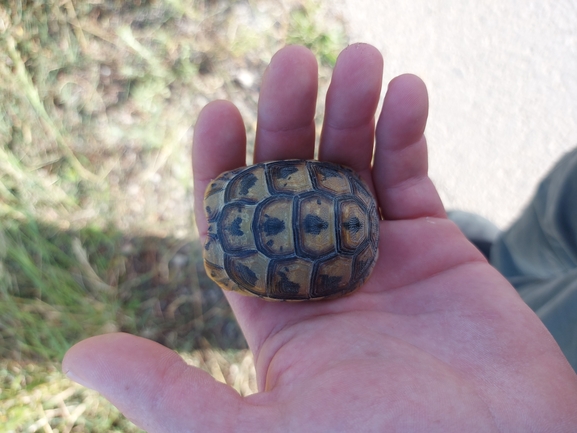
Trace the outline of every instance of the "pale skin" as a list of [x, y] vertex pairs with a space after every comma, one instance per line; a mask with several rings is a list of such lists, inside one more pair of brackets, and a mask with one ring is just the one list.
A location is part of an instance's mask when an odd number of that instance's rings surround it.
[[[404, 75], [390, 81], [381, 113], [376, 113], [381, 87], [383, 60], [377, 49], [362, 43], [345, 48], [337, 62], [328, 94], [318, 159], [345, 164], [355, 169], [372, 188], [382, 212], [380, 254], [373, 275], [361, 289], [349, 296], [335, 300], [304, 303], [269, 302], [231, 292], [226, 294], [255, 358], [259, 392], [245, 398], [199, 369], [186, 365], [176, 353], [153, 342], [125, 334], [107, 334], [80, 342], [66, 354], [62, 369], [79, 382], [100, 392], [141, 428], [151, 432], [513, 432], [577, 432], [577, 377], [546, 329], [509, 284], [464, 237], [447, 218], [439, 196], [427, 174], [427, 149], [424, 134], [429, 102], [424, 83], [413, 75]], [[315, 133], [314, 118], [317, 93], [317, 65], [314, 56], [304, 47], [289, 46], [276, 53], [262, 80], [254, 161], [313, 157]], [[207, 184], [221, 172], [245, 165], [246, 135], [239, 111], [228, 101], [216, 101], [206, 106], [199, 116], [194, 132], [193, 165], [197, 222], [202, 242], [208, 228], [201, 201]]]

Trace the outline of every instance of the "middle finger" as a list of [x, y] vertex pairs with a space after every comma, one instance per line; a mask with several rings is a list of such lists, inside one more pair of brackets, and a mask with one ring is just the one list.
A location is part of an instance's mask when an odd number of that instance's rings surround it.
[[345, 49], [339, 56], [333, 75], [326, 99], [326, 108], [319, 150], [319, 159], [346, 165], [352, 168], [361, 174], [369, 173], [373, 151], [375, 128], [374, 118], [381, 90], [383, 67], [383, 60], [379, 50], [367, 44], [354, 44]]
[[313, 54], [306, 48], [299, 46], [288, 46], [279, 51], [272, 59], [264, 75], [258, 105], [258, 116], [254, 158], [255, 163], [272, 160], [291, 159], [312, 159], [314, 155], [315, 135], [315, 126], [314, 121], [318, 83], [317, 63]]

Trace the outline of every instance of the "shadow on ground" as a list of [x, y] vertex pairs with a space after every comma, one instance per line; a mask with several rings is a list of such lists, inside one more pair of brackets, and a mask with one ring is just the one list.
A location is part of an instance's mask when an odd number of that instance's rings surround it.
[[123, 331], [151, 339], [178, 351], [188, 351], [207, 348], [234, 349], [246, 348], [245, 340], [221, 291], [205, 274], [202, 263], [200, 243], [196, 240], [167, 238], [149, 236], [130, 236], [112, 229], [87, 228], [77, 231], [65, 231], [33, 221], [18, 222], [12, 221], [0, 224], [0, 357], [15, 359], [39, 359], [58, 360], [70, 346], [81, 339], [104, 332]]

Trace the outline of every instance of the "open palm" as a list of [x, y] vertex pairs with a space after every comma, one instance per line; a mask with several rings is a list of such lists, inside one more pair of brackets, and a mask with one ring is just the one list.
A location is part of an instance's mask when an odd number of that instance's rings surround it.
[[[418, 78], [406, 74], [390, 82], [376, 128], [374, 119], [381, 89], [382, 57], [370, 45], [354, 45], [341, 52], [329, 90], [318, 158], [355, 168], [375, 193], [383, 218], [380, 227], [380, 255], [369, 282], [352, 295], [331, 301], [302, 303], [269, 302], [232, 293], [226, 294], [255, 356], [259, 393], [243, 398], [202, 371], [186, 365], [174, 352], [141, 338], [120, 334], [110, 334], [80, 342], [65, 356], [64, 368], [73, 378], [100, 391], [138, 425], [151, 432], [207, 431], [320, 432], [356, 431], [419, 432], [573, 432], [577, 430], [577, 378], [549, 333], [511, 287], [446, 217], [443, 206], [427, 174], [427, 153], [424, 135], [428, 106], [426, 88]], [[314, 153], [317, 64], [309, 50], [294, 45], [278, 52], [262, 79], [254, 162], [291, 158], [312, 159]], [[246, 137], [239, 111], [227, 101], [214, 101], [201, 112], [195, 129], [193, 163], [198, 227], [204, 241], [207, 224], [201, 208], [205, 186], [221, 172], [245, 165]]]

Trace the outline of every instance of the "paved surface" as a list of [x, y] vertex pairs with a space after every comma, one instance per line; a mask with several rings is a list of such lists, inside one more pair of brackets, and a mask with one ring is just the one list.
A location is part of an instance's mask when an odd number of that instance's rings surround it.
[[488, 218], [503, 228], [513, 221], [530, 198], [539, 180], [565, 152], [577, 145], [577, 3], [573, 0], [492, 0], [484, 2], [449, 0], [338, 0], [335, 6], [347, 21], [352, 42], [362, 41], [372, 43], [385, 54], [385, 82], [402, 73], [409, 72], [419, 75], [427, 84], [431, 101], [429, 122], [426, 132], [429, 144], [430, 174], [438, 189], [447, 208], [472, 211]]

